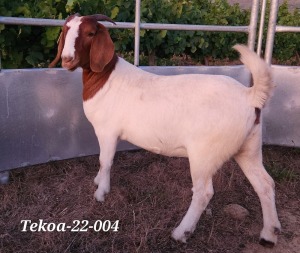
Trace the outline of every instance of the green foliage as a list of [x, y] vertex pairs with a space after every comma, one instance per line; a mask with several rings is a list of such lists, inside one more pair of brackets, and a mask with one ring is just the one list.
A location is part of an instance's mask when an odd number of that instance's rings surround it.
[[[287, 61], [300, 52], [300, 33], [276, 33], [273, 53], [273, 57], [281, 61]], [[299, 9], [295, 9], [293, 12], [289, 12], [288, 7], [288, 3], [286, 0], [280, 7], [278, 13], [278, 25], [291, 26], [296, 26], [300, 27], [300, 13]]]
[[[56, 41], [60, 31], [60, 28], [54, 27], [45, 27], [1, 25], [0, 32], [0, 46], [3, 68], [11, 68], [44, 67], [46, 64], [48, 59], [53, 58], [55, 54]], [[65, 5], [59, 0], [49, 0], [45, 1], [31, 0], [24, 1], [22, 0], [14, 1], [0, 0], [0, 15], [3, 16], [26, 17], [45, 18], [61, 18], [66, 15], [64, 8]]]
[[[202, 60], [206, 57], [211, 56], [217, 58], [225, 58], [234, 56], [231, 48], [236, 42], [245, 43], [247, 38], [247, 34], [218, 33], [195, 31], [164, 31], [149, 30], [141, 32], [141, 51], [150, 56], [157, 56], [160, 58], [169, 58], [173, 56], [182, 54], [189, 55], [196, 60]], [[226, 0], [201, 0], [189, 1], [185, 0], [177, 1], [171, 1], [150, 0], [146, 1], [142, 1], [141, 14], [142, 12], [142, 22], [155, 23], [195, 24], [204, 25], [248, 25], [250, 15], [249, 11], [241, 10], [238, 5], [230, 6]]]
[[[295, 55], [299, 58], [298, 53], [300, 50], [300, 33], [277, 32], [275, 35], [274, 45], [273, 52], [273, 58], [276, 59], [277, 63], [281, 64], [285, 64], [292, 65], [299, 64], [299, 60], [295, 62]], [[289, 1], [285, 0], [283, 4], [279, 6], [277, 18], [277, 25], [290, 26], [300, 26], [300, 9], [295, 9], [291, 12], [288, 7], [288, 2]], [[267, 3], [266, 18], [265, 24], [267, 24], [269, 20], [270, 6], [270, 0]], [[264, 36], [262, 45], [264, 46], [266, 43], [266, 37], [268, 27], [265, 25], [264, 32]], [[261, 49], [264, 51], [264, 48]]]
[[[191, 31], [141, 30], [141, 63], [164, 64], [175, 55], [187, 56], [197, 61], [210, 57], [219, 59], [232, 58], [237, 56], [231, 48], [235, 43], [246, 43], [248, 34], [234, 33], [226, 33]], [[141, 22], [210, 25], [249, 25], [250, 11], [241, 10], [238, 5], [229, 5], [226, 0], [143, 0], [141, 7]], [[0, 0], [0, 16], [64, 19], [69, 15], [77, 12], [83, 15], [98, 13], [104, 14], [119, 22], [134, 22], [135, 14], [135, 1], [119, 0], [105, 0], [99, 1], [81, 0]], [[17, 26], [0, 24], [0, 48], [2, 56], [2, 64], [4, 68], [46, 67], [56, 54], [56, 42], [60, 32], [60, 27]], [[282, 60], [288, 59], [299, 51], [300, 43], [299, 34], [276, 34], [274, 56]], [[134, 44], [134, 31], [126, 29], [111, 29], [110, 32], [117, 51], [128, 59], [132, 61]], [[300, 16], [299, 11], [289, 12], [286, 4], [280, 6], [278, 24], [300, 26]]]

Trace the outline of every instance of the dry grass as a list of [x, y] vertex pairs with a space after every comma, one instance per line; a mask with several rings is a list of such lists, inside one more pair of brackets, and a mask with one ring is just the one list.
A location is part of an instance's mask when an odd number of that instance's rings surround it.
[[[0, 186], [0, 252], [107, 252], [243, 252], [265, 252], [263, 248], [255, 248], [257, 244], [262, 222], [259, 200], [247, 180], [234, 162], [227, 162], [214, 178], [215, 195], [209, 205], [213, 215], [203, 214], [194, 234], [186, 244], [177, 243], [170, 238], [170, 233], [178, 224], [188, 208], [191, 198], [191, 182], [187, 160], [182, 158], [168, 158], [152, 154], [145, 151], [117, 152], [112, 171], [112, 188], [104, 203], [97, 203], [92, 196], [96, 188], [92, 183], [98, 169], [98, 157], [94, 156], [50, 163], [12, 171], [10, 184]], [[296, 225], [300, 224], [299, 207], [300, 185], [299, 181], [300, 165], [300, 149], [269, 147], [265, 147], [264, 154], [266, 166], [275, 177], [277, 182], [277, 204], [284, 231], [279, 239], [279, 252], [300, 252], [300, 242], [288, 251], [283, 251], [300, 236]], [[64, 223], [71, 225], [73, 220], [88, 220], [91, 224], [98, 220], [120, 220], [119, 232], [69, 232], [21, 232], [22, 226], [20, 221], [25, 219], [36, 221], [42, 218], [45, 222]], [[225, 216], [222, 210], [225, 205], [231, 203], [237, 203], [250, 210], [250, 216], [243, 221], [237, 221]], [[286, 218], [287, 212], [291, 213], [296, 220]], [[283, 170], [289, 173], [279, 172]]]

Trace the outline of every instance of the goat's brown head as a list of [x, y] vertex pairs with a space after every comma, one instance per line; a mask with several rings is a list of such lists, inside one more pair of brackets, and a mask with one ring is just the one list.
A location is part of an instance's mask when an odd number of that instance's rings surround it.
[[98, 14], [87, 16], [80, 16], [76, 14], [69, 17], [66, 21], [61, 32], [59, 42], [57, 55], [55, 59], [50, 63], [49, 67], [54, 67], [61, 57], [63, 67], [71, 71], [75, 70], [78, 66], [86, 69], [90, 69], [94, 72], [102, 72], [104, 68], [112, 59], [114, 55], [114, 45], [107, 30], [103, 25], [98, 23], [98, 21], [108, 21], [114, 23], [111, 19], [104, 15]]

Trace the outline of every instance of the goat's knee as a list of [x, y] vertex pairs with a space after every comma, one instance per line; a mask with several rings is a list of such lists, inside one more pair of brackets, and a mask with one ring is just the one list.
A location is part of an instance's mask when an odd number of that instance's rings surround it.
[[95, 178], [94, 179], [95, 186], [96, 184], [98, 186], [100, 182], [101, 174], [100, 176], [100, 172], [99, 170]]
[[100, 156], [100, 169], [97, 175], [94, 179], [94, 183], [99, 186], [98, 187], [94, 195], [95, 198], [99, 201], [103, 202], [105, 194], [109, 193], [110, 189], [110, 171], [111, 169], [114, 152], [110, 152], [110, 153], [103, 152]]

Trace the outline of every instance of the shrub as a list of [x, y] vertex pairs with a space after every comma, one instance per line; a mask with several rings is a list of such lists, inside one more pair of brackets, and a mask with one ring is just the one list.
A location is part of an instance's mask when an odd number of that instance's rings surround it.
[[[221, 59], [227, 58], [231, 59], [237, 56], [231, 48], [235, 43], [247, 43], [247, 34], [236, 33], [189, 31], [141, 30], [141, 63], [146, 64], [165, 63], [174, 56], [183, 56], [191, 58], [195, 61], [203, 61], [206, 57]], [[141, 22], [213, 25], [249, 25], [250, 11], [241, 10], [238, 5], [229, 5], [226, 0], [143, 0], [141, 8]], [[60, 32], [60, 27], [47, 27], [6, 25], [0, 24], [0, 48], [2, 56], [2, 64], [4, 68], [46, 67], [56, 54], [56, 41]], [[4, 16], [64, 19], [70, 14], [78, 12], [82, 15], [87, 15], [95, 13], [103, 13], [120, 22], [134, 22], [135, 1], [113, 0], [92, 1], [88, 0], [46, 0], [42, 1], [32, 0], [0, 0], [0, 15]], [[287, 60], [299, 51], [300, 43], [299, 34], [276, 34], [274, 56], [280, 60]], [[132, 61], [134, 44], [134, 34], [133, 30], [117, 29], [110, 30], [117, 52]], [[300, 26], [300, 13], [296, 10], [292, 13], [288, 12], [287, 2], [279, 8], [278, 24]]]

